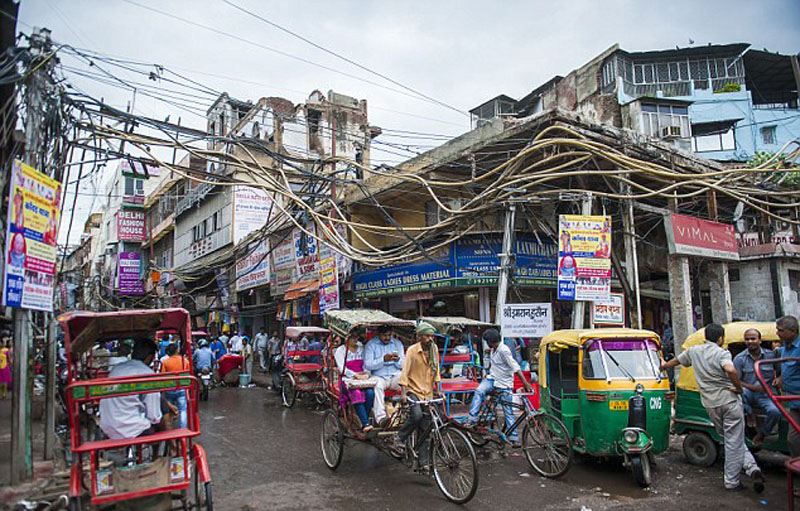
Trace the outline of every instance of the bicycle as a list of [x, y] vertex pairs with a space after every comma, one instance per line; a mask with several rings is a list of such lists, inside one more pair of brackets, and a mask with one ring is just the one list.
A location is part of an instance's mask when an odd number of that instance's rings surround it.
[[[428, 426], [421, 434], [416, 430], [406, 439], [402, 459], [407, 466], [423, 473], [427, 471], [431, 472], [440, 490], [448, 499], [456, 503], [465, 503], [473, 497], [478, 487], [478, 478], [477, 461], [474, 449], [467, 436], [445, 418], [441, 409], [444, 399], [416, 400], [409, 398], [408, 403], [402, 409], [399, 423], [403, 424], [408, 415], [410, 405], [418, 404], [424, 407], [431, 420]], [[420, 466], [420, 449], [426, 439], [430, 439], [427, 466]]]
[[[559, 419], [541, 410], [536, 410], [527, 398], [534, 394], [521, 392], [513, 395], [521, 397], [522, 404], [506, 400], [501, 392], [494, 388], [487, 396], [481, 406], [476, 424], [471, 427], [461, 424], [460, 427], [468, 432], [470, 440], [478, 447], [483, 447], [491, 441], [503, 448], [508, 445], [516, 447], [509, 438], [522, 427], [521, 447], [529, 464], [540, 475], [550, 478], [558, 478], [568, 471], [572, 461], [572, 442], [568, 430]], [[502, 428], [498, 429], [498, 405], [511, 407], [517, 417], [510, 427], [506, 427], [504, 419]]]

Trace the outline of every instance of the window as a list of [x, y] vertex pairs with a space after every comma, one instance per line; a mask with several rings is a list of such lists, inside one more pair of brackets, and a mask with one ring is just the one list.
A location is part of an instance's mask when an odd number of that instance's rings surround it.
[[740, 269], [736, 268], [729, 268], [729, 281], [732, 282], [736, 282], [740, 280]]
[[606, 340], [589, 342], [585, 346], [582, 370], [584, 379], [604, 379], [608, 378], [612, 380], [639, 379], [657, 379], [660, 362], [656, 344], [649, 340], [633, 340]]
[[670, 126], [675, 126], [680, 128], [680, 138], [688, 138], [690, 134], [688, 107], [683, 105], [658, 104], [644, 103], [641, 105], [642, 113], [642, 132], [651, 137], [656, 138], [661, 138], [663, 129]]
[[731, 150], [736, 150], [735, 137], [735, 133], [733, 123], [705, 123], [703, 124], [697, 124], [692, 126], [692, 147], [695, 152], [720, 151]]
[[788, 270], [788, 275], [789, 279], [790, 289], [798, 294], [798, 298], [800, 298], [800, 271], [796, 270]]
[[776, 126], [765, 126], [761, 128], [761, 135], [763, 144], [767, 145], [771, 145], [776, 144]]
[[128, 196], [135, 195], [144, 195], [144, 180], [126, 177], [124, 181], [124, 195]]

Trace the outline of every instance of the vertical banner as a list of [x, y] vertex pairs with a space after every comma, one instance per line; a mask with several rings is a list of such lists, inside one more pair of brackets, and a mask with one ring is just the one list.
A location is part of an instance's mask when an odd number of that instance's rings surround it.
[[[296, 268], [298, 281], [310, 280], [314, 280], [318, 278], [319, 264], [319, 258], [318, 243], [316, 238], [306, 234], [298, 228], [295, 228], [293, 232], [293, 238]], [[309, 224], [304, 228], [314, 235], [316, 231], [314, 224]]]
[[319, 292], [320, 315], [328, 310], [340, 309], [340, 303], [338, 279], [338, 273], [336, 253], [331, 250], [327, 245], [323, 244], [320, 248], [319, 277], [320, 281]]
[[234, 190], [233, 223], [233, 243], [237, 244], [251, 233], [263, 227], [268, 220], [271, 213], [272, 201], [267, 191], [259, 188], [244, 186], [235, 186]]
[[591, 301], [608, 300], [610, 295], [611, 271], [610, 251], [611, 243], [611, 222], [608, 216], [559, 215], [558, 298], [560, 300], [570, 300]]
[[502, 338], [540, 338], [545, 336], [552, 332], [553, 326], [552, 303], [529, 303], [527, 304], [507, 304], [503, 306], [500, 321]]
[[140, 296], [144, 295], [144, 288], [143, 283], [140, 277], [141, 254], [137, 252], [120, 252], [118, 255], [118, 289], [120, 295], [133, 296]]
[[52, 312], [57, 254], [57, 243], [61, 194], [61, 184], [18, 160], [14, 160], [11, 170], [5, 253], [5, 276], [3, 290], [3, 304], [7, 306]]

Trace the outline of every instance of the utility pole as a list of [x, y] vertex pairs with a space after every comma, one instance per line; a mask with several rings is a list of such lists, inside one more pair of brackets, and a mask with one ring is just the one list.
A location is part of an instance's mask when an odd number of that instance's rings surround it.
[[515, 244], [515, 234], [514, 230], [516, 211], [516, 205], [511, 201], [506, 210], [502, 252], [500, 256], [501, 265], [498, 284], [498, 291], [496, 303], [496, 312], [494, 320], [495, 324], [500, 324], [502, 311], [506, 301], [510, 277], [514, 267], [515, 255], [512, 250]]
[[[28, 309], [14, 308], [14, 332], [13, 383], [11, 447], [11, 484], [15, 485], [33, 477], [31, 434], [31, 411], [32, 377], [30, 373], [31, 321], [32, 315]], [[45, 161], [41, 135], [43, 118], [42, 111], [43, 95], [46, 84], [46, 76], [51, 69], [52, 61], [49, 54], [52, 44], [49, 30], [45, 28], [34, 28], [30, 41], [30, 53], [32, 58], [25, 85], [25, 104], [26, 108], [24, 161], [33, 167], [43, 171]]]
[[[575, 300], [572, 319], [572, 329], [582, 329], [584, 325], [585, 309], [586, 302]], [[581, 215], [588, 216], [586, 215], [591, 215], [592, 209], [592, 193], [587, 193], [582, 200], [581, 209]]]

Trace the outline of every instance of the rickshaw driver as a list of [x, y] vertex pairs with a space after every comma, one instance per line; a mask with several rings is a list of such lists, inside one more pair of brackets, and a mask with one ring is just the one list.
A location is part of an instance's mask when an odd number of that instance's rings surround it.
[[209, 347], [206, 339], [200, 339], [199, 344], [200, 349], [193, 354], [193, 359], [196, 373], [201, 373], [203, 369], [209, 369], [210, 372], [213, 368], [214, 358], [214, 354]]
[[487, 393], [495, 389], [500, 393], [503, 407], [503, 412], [507, 431], [510, 431], [509, 440], [514, 444], [518, 444], [518, 434], [516, 428], [512, 429], [515, 420], [514, 409], [512, 405], [513, 398], [512, 394], [514, 375], [518, 375], [527, 393], [534, 391], [522, 372], [520, 366], [514, 358], [508, 346], [501, 342], [500, 334], [496, 328], [489, 328], [483, 334], [483, 339], [488, 345], [491, 351], [489, 373], [474, 392], [470, 407], [469, 416], [464, 425], [469, 427], [476, 424], [480, 407]]
[[745, 488], [740, 479], [742, 470], [754, 481], [754, 490], [759, 493], [764, 490], [764, 479], [761, 471], [750, 451], [746, 447], [744, 433], [744, 415], [741, 397], [742, 385], [731, 358], [731, 353], [721, 347], [724, 343], [724, 328], [718, 324], [711, 323], [705, 327], [705, 342], [682, 351], [677, 357], [661, 364], [662, 371], [680, 364], [687, 367], [693, 367], [702, 402], [717, 431], [723, 436], [725, 449], [724, 478], [724, 485], [727, 490], [738, 491]]
[[402, 342], [392, 335], [392, 329], [387, 325], [382, 325], [378, 330], [378, 335], [367, 343], [364, 350], [364, 367], [377, 381], [375, 388], [375, 398], [373, 412], [376, 424], [382, 426], [386, 419], [385, 398], [386, 389], [400, 390], [400, 374], [404, 367], [405, 354]]
[[[743, 386], [743, 400], [746, 416], [751, 414], [755, 405], [767, 412], [767, 416], [758, 432], [752, 441], [754, 447], [760, 446], [763, 442], [764, 438], [770, 434], [779, 421], [782, 414], [766, 393], [755, 373], [755, 363], [761, 359], [774, 359], [775, 355], [772, 350], [761, 348], [761, 332], [753, 327], [744, 332], [744, 341], [747, 349], [738, 354], [733, 361]], [[773, 365], [763, 365], [762, 370], [765, 381], [772, 384], [775, 371]]]
[[[101, 430], [111, 439], [121, 439], [134, 438], [153, 431], [162, 421], [162, 401], [160, 392], [132, 395], [102, 399], [99, 406]], [[150, 339], [136, 339], [130, 360], [116, 365], [109, 374], [109, 378], [155, 374], [150, 367], [156, 352], [156, 345]]]
[[[431, 400], [436, 394], [437, 383], [441, 380], [439, 365], [438, 348], [433, 341], [435, 333], [434, 327], [427, 322], [420, 322], [417, 326], [415, 331], [418, 342], [410, 347], [406, 354], [399, 380], [399, 384], [402, 390], [401, 400], [404, 404], [408, 402], [409, 397], [415, 400]], [[417, 429], [422, 433], [428, 428], [431, 420], [429, 415], [424, 412], [420, 404], [414, 403], [410, 407], [406, 421], [402, 426], [397, 435], [397, 439], [402, 447], [410, 435]], [[429, 447], [430, 438], [427, 436], [419, 447], [419, 468], [424, 471], [428, 465]]]

